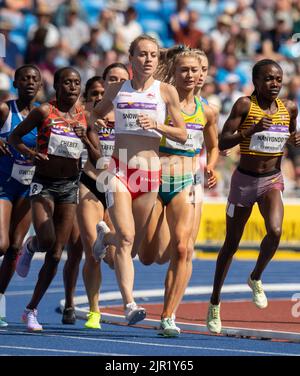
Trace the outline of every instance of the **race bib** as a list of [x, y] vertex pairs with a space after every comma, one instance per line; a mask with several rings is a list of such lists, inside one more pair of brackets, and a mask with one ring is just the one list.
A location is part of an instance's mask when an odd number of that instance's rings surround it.
[[199, 126], [199, 124], [190, 123], [186, 123], [187, 137], [185, 144], [182, 144], [178, 142], [170, 140], [171, 139], [166, 138], [166, 147], [182, 150], [188, 151], [189, 150], [197, 150], [202, 148], [203, 140], [204, 142], [203, 131], [203, 126]]
[[51, 130], [51, 135], [49, 140], [48, 149], [48, 154], [62, 157], [69, 158], [79, 159], [81, 154], [83, 150], [83, 143], [70, 128], [64, 127], [54, 128], [54, 126]]
[[32, 181], [34, 174], [35, 170], [35, 166], [32, 166], [34, 165], [28, 163], [28, 161], [19, 160], [15, 160], [14, 164], [13, 165], [11, 176], [13, 178], [22, 184], [26, 185], [30, 185]]
[[42, 191], [43, 187], [43, 185], [39, 183], [37, 183], [33, 182], [35, 183], [31, 183], [30, 187], [30, 191], [29, 196], [33, 196], [38, 194]]
[[[122, 124], [122, 128], [127, 131], [140, 132], [142, 131], [147, 133], [152, 133], [160, 137], [161, 137], [160, 133], [154, 129], [143, 130], [138, 123], [138, 118], [140, 114], [147, 115], [152, 119], [156, 119], [157, 115], [157, 104], [151, 103], [147, 103], [136, 102], [132, 103], [118, 103], [117, 108], [118, 113], [121, 118]], [[120, 128], [119, 124], [117, 128]]]
[[249, 150], [261, 152], [266, 153], [278, 153], [282, 152], [285, 145], [290, 135], [288, 132], [281, 132], [265, 131], [256, 133], [251, 136], [251, 140]]
[[112, 154], [114, 149], [115, 141], [115, 131], [113, 128], [107, 127], [102, 127], [98, 132], [99, 140], [103, 157], [110, 157]]

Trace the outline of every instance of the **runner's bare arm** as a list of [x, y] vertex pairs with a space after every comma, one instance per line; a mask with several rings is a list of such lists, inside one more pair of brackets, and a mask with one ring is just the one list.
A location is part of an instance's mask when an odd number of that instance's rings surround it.
[[220, 136], [219, 143], [219, 150], [225, 150], [231, 148], [239, 144], [245, 137], [250, 136], [251, 129], [246, 132], [242, 133], [237, 131], [242, 121], [246, 116], [249, 110], [250, 106], [250, 99], [247, 97], [240, 97], [235, 103], [228, 118], [225, 123]]
[[[85, 145], [88, 153], [89, 158], [93, 165], [96, 166], [96, 164], [101, 155], [100, 150], [100, 146], [99, 139], [93, 125], [86, 127], [77, 126], [73, 128], [76, 134], [81, 140]], [[86, 118], [88, 119], [89, 114], [86, 111]]]
[[[0, 129], [2, 128], [9, 114], [9, 108], [7, 104], [5, 103], [1, 103], [0, 106]], [[0, 157], [6, 155], [12, 156], [12, 154], [9, 149], [7, 144], [4, 140], [0, 140]]]
[[167, 107], [167, 111], [171, 118], [173, 126], [162, 124], [155, 124], [154, 128], [160, 133], [164, 135], [172, 140], [179, 142], [183, 144], [187, 141], [187, 133], [183, 117], [181, 114], [180, 109], [179, 97], [176, 89], [171, 84], [161, 83], [161, 93], [162, 97], [165, 102]]
[[123, 84], [123, 82], [119, 82], [121, 83], [113, 83], [108, 86], [103, 97], [100, 102], [97, 103], [97, 104], [92, 111], [91, 110], [90, 117], [88, 123], [90, 125], [94, 125], [95, 122], [99, 119], [105, 118], [103, 117], [113, 110], [113, 101]]
[[290, 116], [290, 121], [289, 130], [291, 135], [288, 140], [287, 142], [295, 146], [300, 146], [300, 132], [298, 131], [299, 132], [296, 131], [297, 127], [297, 122], [298, 110], [297, 106], [293, 101], [289, 100], [285, 100], [284, 103], [289, 112]]
[[218, 144], [218, 140], [215, 126], [216, 122], [216, 117], [215, 113], [212, 108], [208, 105], [204, 104], [203, 107], [204, 107], [204, 111], [207, 122], [204, 128], [203, 135], [204, 133], [204, 140], [207, 151], [207, 165], [211, 166], [212, 169], [214, 169], [216, 164], [218, 160], [219, 153]]

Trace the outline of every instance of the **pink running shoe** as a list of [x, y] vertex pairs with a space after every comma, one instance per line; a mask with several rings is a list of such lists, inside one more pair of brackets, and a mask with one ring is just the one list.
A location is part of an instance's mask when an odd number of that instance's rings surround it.
[[24, 278], [27, 276], [30, 269], [31, 261], [33, 257], [34, 254], [35, 253], [28, 249], [28, 245], [32, 238], [33, 237], [28, 237], [28, 238], [25, 242], [22, 247], [21, 253], [17, 261], [16, 267], [16, 271], [19, 276]]
[[22, 320], [27, 326], [28, 331], [42, 331], [43, 329], [43, 327], [38, 323], [37, 318], [37, 310], [35, 309], [31, 310], [26, 308], [23, 313], [22, 316]]

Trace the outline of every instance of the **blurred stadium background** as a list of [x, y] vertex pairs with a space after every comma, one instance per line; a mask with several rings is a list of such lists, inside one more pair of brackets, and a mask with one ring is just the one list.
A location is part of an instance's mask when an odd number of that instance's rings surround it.
[[[44, 84], [39, 100], [44, 101], [50, 98], [53, 93], [52, 83], [55, 70], [66, 65], [71, 65], [79, 70], [84, 85], [88, 78], [101, 73], [108, 64], [118, 61], [128, 64], [128, 48], [130, 41], [143, 31], [157, 37], [162, 47], [169, 47], [176, 43], [184, 43], [193, 47], [198, 47], [206, 52], [210, 64], [208, 77], [201, 94], [220, 109], [218, 128], [220, 132], [233, 104], [240, 95], [250, 95], [253, 89], [251, 79], [251, 70], [254, 63], [261, 58], [271, 58], [280, 63], [284, 72], [284, 84], [280, 95], [300, 103], [300, 44], [297, 40], [297, 33], [300, 33], [300, 0], [294, 0], [132, 0], [0, 0], [0, 54], [0, 102], [8, 99], [16, 95], [12, 83], [14, 70], [23, 63], [33, 63], [38, 65], [43, 75]], [[224, 238], [225, 203], [228, 192], [231, 175], [239, 158], [239, 151], [237, 147], [228, 157], [220, 156], [218, 167], [218, 183], [215, 189], [206, 192], [206, 199], [198, 242], [209, 247], [220, 243]], [[286, 206], [282, 244], [287, 248], [298, 249], [300, 244], [300, 219], [298, 214], [300, 206], [300, 150], [289, 147], [284, 155], [282, 166], [285, 182], [284, 198]], [[263, 224], [256, 207], [245, 232], [244, 243], [256, 246], [262, 237]], [[297, 123], [300, 131], [300, 115]]]

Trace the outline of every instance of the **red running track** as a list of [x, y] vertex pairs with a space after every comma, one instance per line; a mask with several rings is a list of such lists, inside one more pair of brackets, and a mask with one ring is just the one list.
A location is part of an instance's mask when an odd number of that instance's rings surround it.
[[[295, 302], [288, 300], [269, 300], [268, 308], [262, 309], [257, 308], [252, 302], [246, 301], [223, 301], [221, 304], [221, 313], [222, 325], [226, 327], [267, 330], [287, 332], [291, 332], [300, 334], [300, 318], [293, 317], [292, 313], [292, 309]], [[208, 303], [204, 302], [192, 301], [194, 302], [183, 302], [178, 309], [176, 316], [176, 322], [205, 325]], [[147, 319], [160, 320], [160, 315], [163, 307], [162, 304], [147, 304], [143, 304], [147, 311]], [[123, 316], [123, 306], [114, 306], [112, 307], [101, 308], [102, 313], [115, 314]]]

